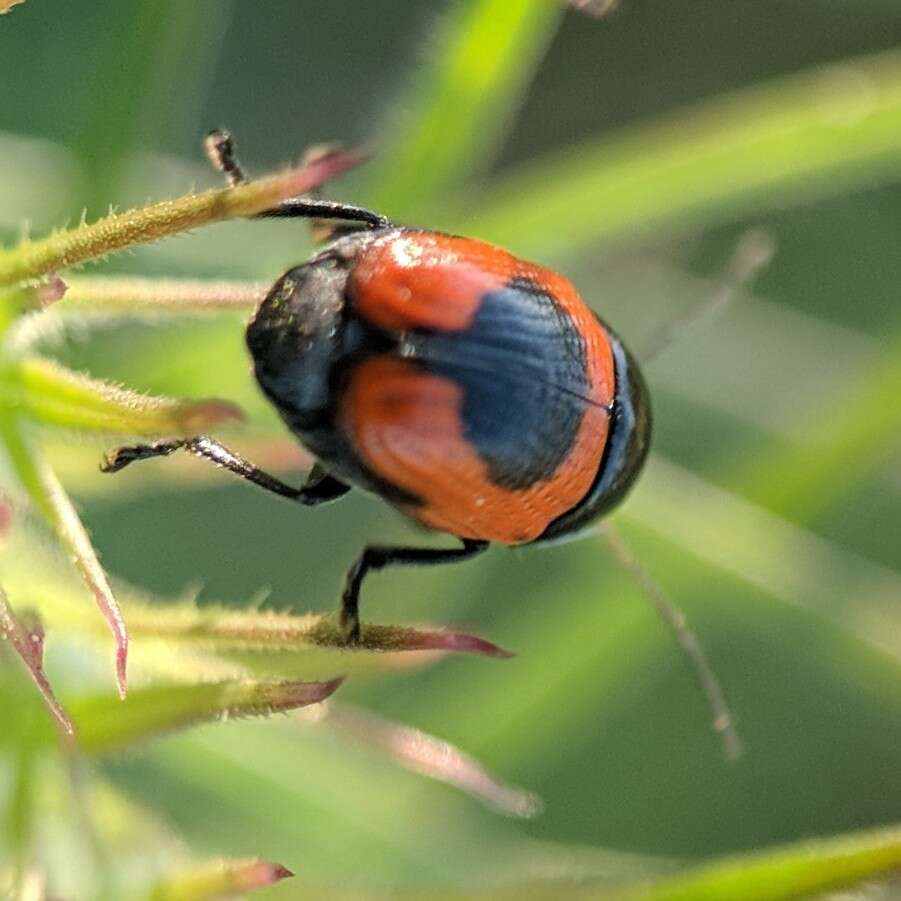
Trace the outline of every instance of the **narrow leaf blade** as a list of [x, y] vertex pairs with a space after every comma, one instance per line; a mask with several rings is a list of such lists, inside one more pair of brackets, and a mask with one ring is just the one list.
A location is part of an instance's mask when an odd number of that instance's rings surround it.
[[284, 879], [293, 877], [293, 873], [282, 865], [259, 859], [248, 859], [233, 861], [222, 860], [203, 863], [167, 877], [156, 884], [149, 894], [150, 901], [214, 901], [233, 897], [237, 893], [268, 887]]
[[128, 636], [123, 616], [86, 531], [74, 507], [52, 470], [44, 459], [40, 447], [27, 432], [26, 425], [19, 417], [4, 414], [0, 419], [0, 435], [13, 467], [36, 509], [54, 531], [94, 596], [96, 604], [106, 620], [116, 642], [116, 673], [120, 696], [124, 698], [127, 688], [127, 676]]
[[901, 331], [897, 331], [887, 340], [884, 353], [845, 397], [836, 399], [808, 428], [813, 451], [799, 454], [796, 447], [767, 454], [766, 462], [756, 459], [742, 464], [730, 481], [740, 487], [741, 493], [764, 502], [768, 508], [799, 522], [810, 520], [826, 505], [836, 506], [844, 495], [851, 494], [860, 483], [887, 461], [896, 450], [901, 422], [901, 406], [897, 403], [901, 390]]
[[392, 625], [362, 624], [359, 642], [348, 645], [334, 617], [329, 614], [312, 614], [302, 615], [256, 610], [240, 611], [212, 606], [200, 609], [193, 605], [168, 606], [164, 608], [137, 605], [129, 607], [129, 618], [135, 635], [187, 642], [198, 647], [220, 651], [265, 649], [269, 651], [320, 648], [343, 650], [350, 652], [438, 651], [467, 653], [500, 658], [512, 657], [511, 653], [484, 639], [467, 633], [437, 628], [422, 628]]
[[383, 130], [392, 137], [375, 162], [370, 180], [374, 187], [373, 208], [389, 210], [395, 216], [412, 219], [433, 209], [436, 200], [455, 190], [472, 171], [484, 168], [500, 141], [553, 34], [563, 9], [545, 0], [523, 0], [514, 4], [503, 0], [472, 0], [454, 5], [437, 33], [431, 61], [414, 78], [414, 93], [403, 105], [404, 112]]
[[798, 844], [702, 865], [681, 875], [665, 878], [653, 885], [614, 896], [618, 901], [785, 901], [854, 885], [864, 880], [887, 875], [901, 868], [901, 827]]
[[56, 697], [43, 669], [43, 631], [39, 623], [27, 625], [16, 616], [2, 588], [0, 588], [0, 638], [5, 638], [10, 644], [13, 650], [23, 663], [57, 723], [67, 735], [74, 735], [74, 727], [69, 716]]
[[488, 807], [507, 816], [530, 818], [540, 813], [542, 806], [540, 799], [533, 793], [503, 782], [490, 773], [474, 758], [447, 742], [416, 728], [387, 720], [363, 710], [345, 706], [332, 706], [317, 723], [335, 730], [387, 755], [402, 767], [459, 789]]
[[26, 358], [7, 377], [0, 388], [7, 396], [7, 402], [31, 418], [45, 425], [95, 432], [145, 436], [190, 435], [205, 431], [226, 421], [242, 419], [242, 415], [238, 407], [226, 401], [212, 399], [197, 401], [184, 401], [161, 397], [152, 397], [109, 384], [69, 370], [54, 362], [38, 358]]
[[74, 700], [69, 704], [73, 718], [78, 725], [79, 745], [85, 752], [98, 755], [112, 753], [164, 734], [206, 722], [234, 718], [271, 715], [319, 703], [329, 697], [342, 684], [343, 676], [322, 682], [284, 681], [248, 681], [230, 680], [192, 685], [156, 685], [133, 690], [126, 701], [120, 703], [108, 695]]
[[642, 235], [653, 229], [670, 229], [735, 220], [748, 211], [846, 192], [864, 185], [898, 180], [901, 155], [901, 53], [889, 52], [781, 79], [637, 125], [528, 164], [479, 195], [465, 212], [445, 223], [450, 228], [461, 228], [510, 247], [524, 255], [558, 256], [602, 241], [610, 243]]

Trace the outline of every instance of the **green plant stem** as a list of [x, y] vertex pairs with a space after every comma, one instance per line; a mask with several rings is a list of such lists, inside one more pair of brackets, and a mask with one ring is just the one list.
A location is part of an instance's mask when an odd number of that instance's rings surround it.
[[232, 218], [252, 216], [276, 205], [283, 200], [308, 191], [361, 161], [360, 154], [332, 154], [307, 166], [236, 186], [189, 195], [103, 218], [91, 224], [56, 233], [42, 240], [24, 242], [16, 247], [0, 252], [0, 286], [12, 285], [28, 280], [38, 279], [136, 245], [150, 243], [197, 227]]
[[217, 312], [225, 310], [251, 311], [270, 289], [271, 284], [248, 282], [159, 279], [136, 277], [101, 277], [78, 277], [67, 279], [68, 288], [64, 299], [55, 308], [62, 313], [101, 312], [108, 313], [167, 312], [176, 313]]

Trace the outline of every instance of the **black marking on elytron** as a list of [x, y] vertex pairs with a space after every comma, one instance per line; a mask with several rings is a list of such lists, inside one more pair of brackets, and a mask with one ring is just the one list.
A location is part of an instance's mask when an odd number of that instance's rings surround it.
[[414, 332], [403, 342], [410, 356], [432, 373], [450, 379], [464, 391], [461, 415], [464, 435], [485, 462], [491, 483], [508, 490], [521, 490], [550, 477], [570, 454], [585, 413], [590, 388], [584, 340], [572, 319], [539, 284], [529, 279], [517, 278], [483, 296], [469, 329], [455, 332]]
[[615, 385], [614, 408], [599, 469], [591, 487], [580, 503], [553, 521], [533, 543], [549, 541], [577, 533], [611, 510], [620, 503], [633, 485], [643, 466], [649, 449], [652, 419], [648, 391], [637, 363], [616, 335], [602, 322], [609, 336], [614, 362]]

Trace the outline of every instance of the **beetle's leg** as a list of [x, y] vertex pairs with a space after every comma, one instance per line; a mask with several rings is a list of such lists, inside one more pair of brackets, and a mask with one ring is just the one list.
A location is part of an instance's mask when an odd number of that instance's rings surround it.
[[308, 474], [302, 489], [309, 504], [327, 502], [339, 498], [350, 491], [350, 486], [331, 475], [317, 461]]
[[628, 543], [623, 539], [617, 529], [608, 522], [603, 526], [601, 534], [617, 561], [637, 582], [641, 591], [665, 624], [670, 628], [695, 675], [705, 696], [712, 714], [713, 727], [720, 737], [727, 758], [736, 759], [742, 754], [742, 744], [734, 726], [734, 719], [718, 679], [699, 640], [688, 623], [684, 614], [669, 597], [663, 588], [643, 566]]
[[305, 485], [300, 488], [290, 486], [252, 464], [210, 437], [201, 435], [193, 438], [165, 439], [146, 444], [124, 446], [108, 451], [100, 469], [105, 473], [117, 472], [134, 461], [161, 456], [167, 456], [180, 449], [185, 450], [207, 460], [264, 489], [283, 497], [311, 506], [337, 499], [350, 490], [348, 486], [328, 474], [320, 467], [314, 466]]
[[490, 542], [482, 540], [461, 539], [463, 548], [428, 549], [403, 547], [367, 546], [348, 571], [341, 600], [340, 625], [348, 643], [359, 641], [360, 633], [359, 610], [359, 597], [362, 581], [369, 571], [396, 565], [433, 565], [462, 561], [485, 551]]
[[713, 290], [707, 297], [678, 317], [657, 327], [644, 341], [644, 346], [639, 348], [636, 355], [643, 365], [653, 360], [673, 343], [681, 331], [698, 320], [717, 314], [750, 288], [758, 275], [768, 266], [776, 251], [776, 241], [770, 233], [756, 228], [751, 228], [739, 237], [724, 270], [716, 279]]
[[[373, 211], [353, 205], [313, 198], [294, 198], [282, 202], [271, 209], [258, 214], [255, 218], [267, 218], [272, 217], [338, 220], [359, 223], [369, 228], [384, 228], [391, 227], [392, 223], [384, 216]], [[230, 133], [224, 130], [213, 130], [205, 137], [205, 147], [207, 155], [215, 168], [223, 173], [229, 185], [233, 186], [246, 182], [247, 178], [236, 157], [233, 138]]]
[[216, 129], [208, 133], [204, 140], [204, 148], [208, 157], [214, 168], [223, 173], [229, 186], [234, 186], [247, 182], [247, 177], [236, 158], [233, 138], [227, 130]]
[[369, 228], [392, 228], [392, 222], [383, 215], [359, 206], [314, 198], [293, 198], [281, 202], [278, 206], [257, 215], [261, 218], [304, 218], [326, 220], [339, 220], [362, 224]]

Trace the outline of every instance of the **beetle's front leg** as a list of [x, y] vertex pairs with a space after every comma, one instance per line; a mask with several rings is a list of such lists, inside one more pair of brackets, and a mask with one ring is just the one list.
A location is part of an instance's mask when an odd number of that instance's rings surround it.
[[108, 451], [100, 468], [105, 473], [117, 472], [135, 461], [169, 455], [181, 449], [207, 460], [270, 492], [308, 506], [318, 505], [341, 497], [350, 490], [349, 486], [325, 472], [317, 463], [304, 486], [297, 488], [285, 483], [246, 460], [214, 439], [202, 435], [190, 438], [163, 439], [151, 443], [122, 446]]

